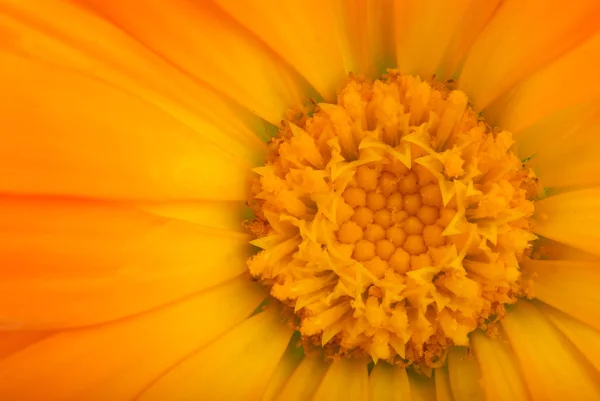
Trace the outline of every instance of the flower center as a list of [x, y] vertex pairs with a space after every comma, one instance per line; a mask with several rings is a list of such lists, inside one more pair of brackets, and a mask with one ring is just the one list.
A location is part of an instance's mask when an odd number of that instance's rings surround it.
[[504, 305], [514, 303], [524, 292], [518, 265], [533, 239], [528, 219], [533, 214], [532, 190], [535, 178], [509, 149], [513, 143], [510, 132], [493, 130], [469, 108], [466, 94], [443, 85], [392, 72], [373, 82], [352, 77], [338, 95], [338, 104], [319, 104], [313, 116], [284, 122], [264, 166], [256, 169], [258, 177], [252, 188], [252, 206], [257, 218], [247, 225], [257, 238], [252, 243], [262, 250], [247, 262], [251, 275], [270, 287], [272, 296], [291, 308], [294, 322], [306, 345], [318, 345], [337, 355], [369, 354], [375, 361], [410, 364], [429, 369], [443, 363], [449, 345], [468, 345], [468, 334], [478, 328], [486, 329], [505, 314]]

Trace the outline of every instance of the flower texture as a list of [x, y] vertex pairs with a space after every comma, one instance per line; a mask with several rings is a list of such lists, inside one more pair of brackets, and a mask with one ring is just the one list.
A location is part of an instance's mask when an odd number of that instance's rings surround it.
[[597, 0], [469, 0], [243, 1], [0, 0], [0, 279], [0, 399], [10, 401], [115, 400], [382, 401], [395, 400], [506, 401], [600, 400], [600, 146], [594, 136], [600, 133], [600, 6]]

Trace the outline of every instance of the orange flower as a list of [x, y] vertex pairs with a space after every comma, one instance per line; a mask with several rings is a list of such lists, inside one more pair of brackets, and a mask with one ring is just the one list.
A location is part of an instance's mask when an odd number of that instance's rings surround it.
[[[600, 127], [600, 4], [595, 0], [490, 0], [424, 1], [416, 0], [240, 1], [0, 0], [0, 295], [0, 401], [245, 400], [253, 401], [356, 400], [600, 400], [600, 249], [600, 166], [595, 136]], [[382, 123], [373, 135], [343, 137], [342, 129], [322, 133], [356, 111], [357, 100], [338, 101], [345, 84], [378, 80], [390, 67], [393, 74], [416, 76], [415, 92], [439, 86], [442, 100], [456, 86], [453, 109], [451, 136], [464, 126], [462, 92], [469, 96], [473, 125], [479, 112], [487, 123], [512, 133], [512, 151], [523, 161], [487, 181], [503, 180], [477, 209], [462, 205], [456, 189], [464, 177], [466, 198], [486, 191], [471, 168], [513, 157], [508, 134], [480, 138], [482, 152], [463, 157], [463, 147], [445, 148], [446, 137], [408, 136]], [[304, 293], [368, 270], [380, 284], [405, 285], [411, 268], [411, 293], [401, 300], [417, 317], [379, 309], [385, 285], [361, 289], [351, 303], [307, 308], [296, 303]], [[423, 367], [402, 352], [438, 322], [445, 362]], [[388, 175], [347, 181], [339, 188], [331, 166], [358, 170], [357, 160], [375, 164], [386, 158], [363, 151], [388, 147]], [[293, 233], [282, 264], [258, 258], [242, 223], [251, 218], [245, 205], [250, 193], [263, 202], [249, 231], [259, 238], [252, 243], [267, 251]], [[499, 322], [483, 329], [495, 317], [476, 308], [486, 284], [494, 296], [509, 288], [520, 297]], [[472, 305], [416, 311], [433, 283], [474, 300]], [[395, 124], [401, 107], [421, 107], [406, 121], [411, 130], [434, 122], [435, 104], [399, 102], [376, 109]], [[336, 235], [353, 267], [336, 265], [322, 276], [322, 233]], [[468, 254], [474, 248], [489, 257], [504, 252], [519, 260], [498, 285], [492, 263]], [[356, 187], [342, 234], [332, 207], [349, 185]], [[295, 175], [289, 192], [271, 169], [290, 169], [290, 162], [312, 171]], [[388, 183], [404, 176], [399, 191], [384, 189], [368, 199], [365, 190], [379, 177]], [[510, 229], [490, 217], [518, 204], [524, 208]], [[527, 199], [514, 195], [532, 179], [531, 168], [543, 191]], [[432, 268], [466, 271], [468, 282], [449, 275], [436, 283]], [[400, 347], [385, 343], [381, 327], [392, 327], [385, 335], [407, 334]], [[321, 212], [326, 227], [313, 236], [308, 227]], [[370, 205], [398, 202], [402, 193], [405, 210]], [[468, 306], [478, 310], [464, 319], [451, 314]], [[286, 135], [297, 129], [304, 141], [296, 147]], [[501, 241], [494, 241], [494, 227], [508, 230]], [[320, 104], [310, 118], [301, 105]], [[419, 165], [410, 174], [396, 162]], [[311, 281], [291, 282], [310, 270]], [[256, 169], [267, 180], [252, 184]], [[333, 140], [313, 149], [311, 140]], [[346, 351], [330, 357], [332, 344]], [[316, 335], [325, 347], [310, 345]], [[287, 219], [264, 217], [275, 211]], [[349, 326], [358, 330], [352, 343]], [[417, 180], [432, 173], [426, 185]], [[363, 217], [350, 219], [359, 207]], [[468, 136], [457, 142], [468, 148]]]

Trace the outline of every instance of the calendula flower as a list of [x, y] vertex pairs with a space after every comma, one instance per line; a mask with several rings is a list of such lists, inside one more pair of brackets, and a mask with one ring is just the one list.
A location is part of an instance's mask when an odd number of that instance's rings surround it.
[[336, 0], [327, 1], [149, 0], [4, 0], [0, 2], [0, 256], [0, 399], [9, 401], [116, 400], [382, 401], [393, 400], [599, 400], [600, 396], [600, 172], [598, 136], [600, 125], [600, 4], [596, 0], [552, 1], [530, 0]]

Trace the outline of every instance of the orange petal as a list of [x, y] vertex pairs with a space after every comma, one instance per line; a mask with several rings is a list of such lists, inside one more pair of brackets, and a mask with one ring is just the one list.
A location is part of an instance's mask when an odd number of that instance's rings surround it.
[[596, 255], [600, 255], [598, 244], [600, 240], [600, 188], [593, 188], [568, 192], [548, 197], [535, 203], [536, 214], [533, 229], [535, 233]]
[[[581, 44], [524, 80], [484, 110], [486, 118], [489, 122], [512, 132], [518, 132], [544, 118], [565, 108], [575, 105], [598, 100], [600, 96], [600, 75], [596, 74], [600, 67], [600, 31]], [[558, 7], [558, 13], [570, 12], [571, 7]], [[571, 30], [578, 35], [579, 29], [575, 27]], [[528, 25], [533, 21], [529, 18], [524, 24]], [[483, 85], [478, 80], [477, 85], [482, 85], [478, 90], [483, 90]], [[518, 40], [527, 39], [527, 35], [523, 35]], [[550, 41], [550, 47], [555, 46], [555, 41]], [[521, 66], [517, 64], [516, 71], [520, 71]], [[594, 13], [590, 13], [595, 19], [599, 18]], [[485, 82], [495, 82], [488, 78]], [[530, 53], [535, 57], [536, 51]], [[503, 52], [502, 57], [508, 54]], [[553, 25], [553, 22], [545, 25]]]
[[600, 331], [597, 330], [558, 310], [538, 302], [534, 305], [562, 332], [589, 361], [593, 365], [596, 370], [600, 372]]
[[0, 150], [0, 191], [12, 193], [83, 196], [114, 198], [156, 199], [189, 199], [246, 200], [251, 160], [242, 160], [222, 150], [158, 108], [132, 95], [94, 79], [25, 58], [6, 54], [1, 56], [0, 73], [3, 83], [0, 100], [4, 112], [0, 114], [2, 146]]
[[302, 348], [298, 348], [297, 343], [298, 343], [297, 338], [292, 337], [290, 343], [286, 352], [281, 359], [271, 378], [263, 395], [261, 401], [275, 401], [278, 395], [289, 381], [290, 378], [294, 373], [296, 369], [303, 359], [304, 354]]
[[234, 231], [241, 231], [243, 227], [241, 222], [248, 218], [248, 208], [241, 202], [203, 202], [186, 201], [182, 202], [172, 202], [150, 203], [137, 204], [136, 206], [146, 212], [171, 219], [177, 219], [194, 223], [209, 227]]
[[393, 0], [333, 0], [331, 4], [332, 14], [335, 20], [335, 25], [339, 33], [338, 38], [344, 59], [346, 70], [357, 74], [363, 74], [374, 78], [386, 72], [386, 68], [395, 67], [395, 47], [394, 42], [393, 13], [389, 11], [393, 8]]
[[123, 2], [119, 0], [82, 0], [90, 7], [116, 24], [159, 55], [194, 78], [209, 84], [216, 89], [268, 121], [278, 123], [287, 109], [298, 104], [307, 93], [308, 86], [264, 43], [215, 5], [208, 2], [191, 2], [183, 0], [164, 2], [156, 0], [145, 2], [142, 12], [138, 4]]
[[203, 83], [193, 79], [147, 48], [109, 21], [85, 9], [74, 2], [33, 0], [26, 2], [9, 2], [1, 5], [0, 25], [13, 39], [2, 43], [8, 50], [26, 55], [34, 61], [61, 66], [99, 79], [138, 96], [191, 128], [195, 134], [242, 158], [264, 147], [253, 130], [258, 133], [265, 128], [264, 122], [232, 101], [227, 100]]
[[301, 362], [277, 396], [276, 401], [301, 401], [310, 400], [320, 384], [327, 370], [328, 366], [324, 361], [322, 355], [318, 354], [313, 354], [305, 357]]
[[596, 376], [592, 374], [586, 360], [564, 336], [531, 304], [523, 301], [516, 306], [501, 322], [509, 341], [520, 364], [522, 373], [533, 400], [538, 401], [571, 399], [575, 393], [578, 399], [585, 400], [600, 400], [600, 391]]
[[408, 374], [412, 397], [412, 401], [431, 401], [436, 399], [436, 392], [435, 383], [433, 379], [420, 374]]
[[562, 260], [527, 260], [522, 266], [523, 273], [533, 277], [534, 283], [533, 290], [535, 298], [562, 311], [600, 331], [600, 266], [599, 262]]
[[481, 374], [481, 379], [487, 400], [504, 401], [529, 401], [528, 391], [524, 383], [518, 363], [514, 354], [504, 338], [496, 338], [492, 339], [480, 331], [475, 331], [470, 338], [474, 353], [479, 363]]
[[157, 378], [173, 366], [247, 317], [256, 307], [263, 297], [262, 292], [246, 279], [239, 278], [185, 300], [143, 315], [101, 326], [65, 332], [51, 336], [11, 356], [0, 363], [0, 392], [5, 400], [49, 400], [82, 399], [93, 401], [133, 399]]
[[0, 199], [0, 253], [3, 263], [0, 273], [0, 327], [5, 329], [38, 330], [94, 324], [124, 317], [163, 305], [238, 276], [247, 270], [245, 261], [249, 251], [247, 236], [238, 232], [214, 229], [181, 221], [154, 216], [123, 205], [76, 201], [9, 198]]
[[24, 331], [8, 332], [0, 331], [0, 360], [1, 360], [21, 350], [42, 340], [51, 334], [46, 332]]
[[584, 140], [577, 135], [579, 130], [583, 130], [587, 127], [590, 119], [593, 115], [600, 107], [598, 104], [585, 103], [583, 104], [577, 104], [560, 110], [540, 120], [520, 131], [511, 132], [516, 142], [515, 146], [521, 159], [530, 158], [535, 161], [540, 154], [556, 147], [557, 141], [562, 146], [571, 142], [571, 138], [575, 133], [575, 139]]
[[456, 79], [460, 74], [462, 67], [471, 47], [481, 32], [493, 17], [502, 0], [490, 0], [488, 1], [470, 1], [470, 2], [462, 17], [460, 24], [454, 27], [455, 31], [451, 35], [450, 41], [439, 64], [436, 74], [436, 78], [443, 80], [451, 79], [452, 78]]
[[447, 366], [445, 367], [435, 369], [435, 387], [436, 397], [435, 401], [454, 401], [454, 398], [452, 392], [449, 375]]
[[[596, 185], [600, 184], [600, 163], [597, 156], [600, 152], [600, 143], [595, 139], [600, 129], [600, 105], [584, 104], [562, 110], [523, 131], [517, 137], [520, 151], [520, 155], [526, 154], [532, 158], [527, 165], [533, 168], [541, 184], [545, 187], [557, 188], [562, 187], [578, 187]], [[568, 164], [568, 168], [564, 168], [564, 164]]]
[[462, 347], [452, 347], [448, 354], [448, 365], [449, 379], [452, 392], [455, 401], [477, 401], [485, 399], [483, 391], [480, 381], [481, 376], [480, 371], [479, 364], [475, 358], [469, 354], [467, 349]]
[[[459, 85], [470, 97], [476, 109], [484, 109], [494, 100], [523, 79], [583, 41], [598, 29], [597, 21], [600, 16], [600, 7], [596, 0], [578, 0], [571, 3], [566, 7], [560, 2], [549, 3], [544, 0], [525, 0], [516, 2], [504, 2], [498, 9], [493, 18], [481, 33], [471, 49], [461, 74]], [[566, 75], [562, 78], [571, 85], [570, 79]], [[501, 126], [506, 129], [513, 129], [505, 124]]]
[[390, 366], [379, 362], [373, 369], [369, 376], [369, 400], [375, 401], [402, 401], [411, 399], [411, 391], [408, 376], [404, 368]]
[[363, 360], [339, 359], [332, 362], [311, 401], [368, 401], [368, 377], [367, 362]]
[[182, 362], [159, 379], [137, 399], [141, 401], [188, 400], [244, 400], [253, 401], [261, 398], [284, 352], [292, 334], [292, 330], [279, 320], [279, 310], [272, 308], [247, 320], [208, 346]]
[[[395, 28], [397, 65], [401, 72], [407, 74], [417, 74], [427, 80], [434, 75], [455, 34], [464, 22], [463, 18], [468, 17], [468, 12], [473, 0], [457, 0], [450, 2], [427, 2], [416, 0], [401, 0], [395, 2]], [[487, 7], [476, 6], [477, 11]]]
[[600, 261], [600, 256], [584, 251], [562, 243], [553, 241], [544, 237], [540, 237], [536, 242], [537, 252], [539, 252], [539, 257], [535, 258], [544, 260], [549, 259], [555, 260], [588, 261]]
[[334, 17], [329, 9], [318, 0], [306, 0], [301, 5], [288, 2], [274, 2], [270, 0], [263, 0], [248, 2], [242, 6], [237, 0], [212, 0], [242, 25], [248, 29], [272, 48], [287, 62], [291, 65], [329, 102], [335, 101], [337, 92], [343, 85], [346, 79], [346, 73], [337, 36], [333, 31], [323, 29], [334, 25]]

